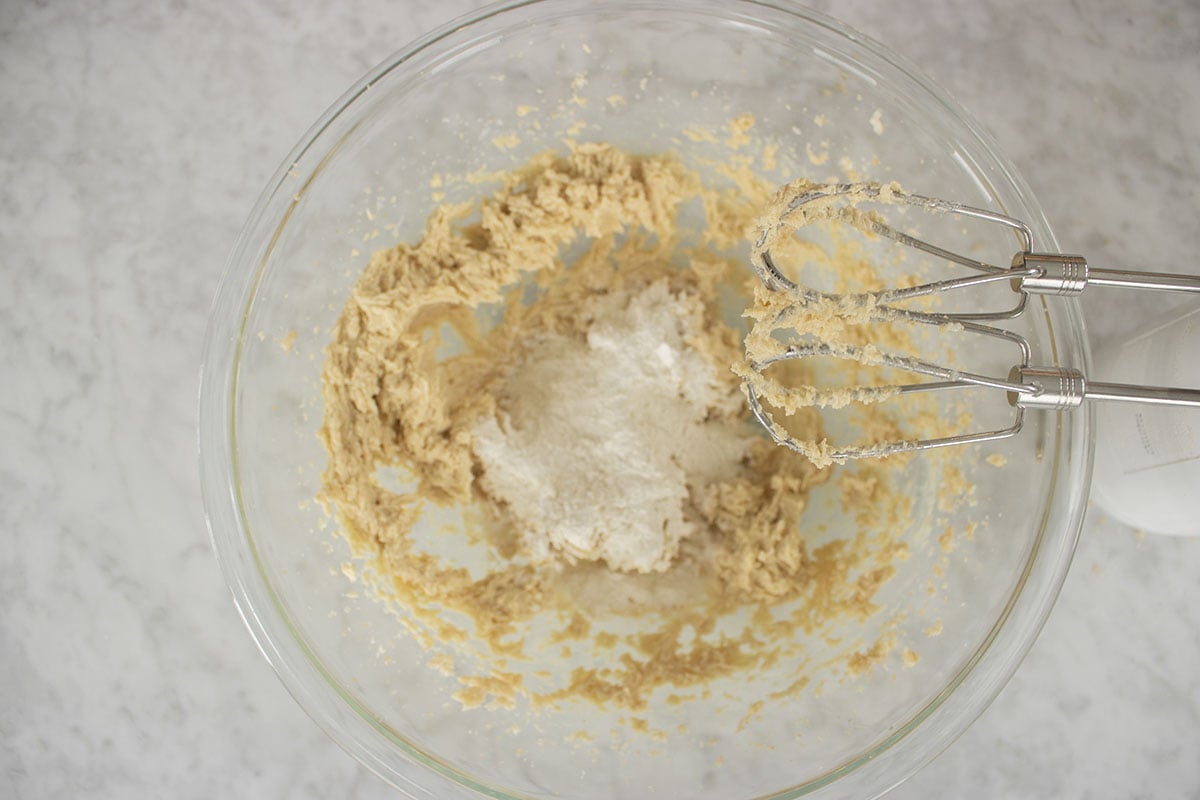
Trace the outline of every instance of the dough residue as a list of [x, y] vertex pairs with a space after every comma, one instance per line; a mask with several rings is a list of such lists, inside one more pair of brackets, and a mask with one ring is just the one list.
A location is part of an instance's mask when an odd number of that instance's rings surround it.
[[[904, 359], [920, 355], [911, 328], [900, 311], [880, 301], [878, 293], [884, 287], [871, 260], [848, 257], [839, 262], [839, 284], [834, 293], [814, 292], [796, 284], [779, 270], [790, 261], [806, 261], [805, 246], [792, 237], [800, 228], [818, 227], [837, 241], [845, 228], [875, 238], [885, 222], [877, 212], [860, 209], [866, 203], [893, 205], [916, 201], [896, 183], [821, 184], [800, 178], [779, 189], [758, 220], [750, 262], [763, 279], [745, 316], [753, 323], [745, 341], [745, 357], [733, 366], [749, 399], [762, 404], [767, 425], [777, 439], [821, 466], [955, 431], [910, 401], [904, 413], [916, 425], [900, 430], [886, 414], [863, 417], [862, 429], [871, 434], [858, 443], [833, 445], [826, 439], [808, 438], [801, 429], [779, 423], [774, 413], [790, 418], [803, 409], [861, 407], [896, 400], [903, 385], [920, 381], [921, 375], [907, 368]], [[850, 384], [838, 386], [827, 369], [817, 380], [803, 362], [814, 359], [841, 362], [836, 374], [850, 377]], [[962, 327], [952, 322], [939, 327], [953, 334]], [[916, 276], [903, 276], [902, 281], [918, 283]], [[955, 423], [970, 422], [966, 416]]]

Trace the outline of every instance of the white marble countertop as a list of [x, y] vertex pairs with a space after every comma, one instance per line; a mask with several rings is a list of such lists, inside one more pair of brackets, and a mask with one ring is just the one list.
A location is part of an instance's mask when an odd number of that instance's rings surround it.
[[[304, 129], [353, 80], [411, 38], [478, 4], [469, 0], [354, 0], [300, 13], [289, 3], [128, 2], [4, 5], [0, 14], [0, 357], [3, 361], [0, 422], [0, 797], [120, 797], [383, 798], [390, 790], [331, 743], [290, 699], [243, 629], [211, 553], [200, 502], [195, 453], [196, 371], [209, 304], [232, 244], [261, 186]], [[1195, 264], [1200, 247], [1200, 9], [1193, 0], [1146, 3], [936, 0], [900, 15], [892, 4], [827, 0], [818, 5], [910, 57], [978, 116], [1030, 180], [1064, 246], [1133, 265]], [[973, 728], [892, 797], [1200, 797], [1200, 541], [1141, 536], [1092, 509], [1060, 602], [1020, 672]], [[1112, 338], [1146, 320], [1153, 300], [1088, 303], [1093, 343]]]

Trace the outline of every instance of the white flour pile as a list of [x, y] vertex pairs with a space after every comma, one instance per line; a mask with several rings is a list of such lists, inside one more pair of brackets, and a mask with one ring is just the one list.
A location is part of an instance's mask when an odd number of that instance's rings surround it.
[[504, 502], [520, 525], [525, 552], [537, 562], [560, 554], [569, 560], [604, 560], [611, 569], [636, 572], [665, 571], [694, 526], [689, 517], [689, 491], [734, 474], [753, 437], [737, 419], [742, 396], [718, 381], [718, 367], [690, 344], [701, 318], [698, 300], [686, 294], [674, 295], [662, 281], [631, 295], [622, 291], [594, 299], [582, 314], [591, 320], [585, 342], [576, 337], [544, 335], [534, 342], [499, 394], [500, 419], [486, 418], [474, 428], [474, 449], [485, 469], [481, 482], [491, 496]]

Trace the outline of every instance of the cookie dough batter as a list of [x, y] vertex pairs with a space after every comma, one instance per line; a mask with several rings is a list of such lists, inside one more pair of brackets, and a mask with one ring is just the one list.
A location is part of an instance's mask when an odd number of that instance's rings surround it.
[[[710, 189], [671, 156], [638, 156], [601, 144], [586, 144], [535, 159], [475, 205], [439, 207], [428, 220], [422, 239], [373, 254], [334, 328], [323, 373], [323, 440], [330, 453], [320, 496], [376, 579], [374, 588], [402, 609], [414, 633], [431, 648], [457, 642], [480, 657], [471, 667], [455, 661], [463, 705], [510, 705], [523, 696], [543, 705], [586, 699], [639, 710], [658, 686], [692, 687], [733, 672], [765, 667], [785, 656], [797, 630], [816, 631], [846, 615], [861, 619], [877, 610], [872, 597], [894, 571], [887, 558], [902, 555], [903, 545], [858, 537], [808, 546], [803, 521], [809, 489], [829, 479], [831, 472], [772, 444], [749, 420], [732, 366], [741, 357], [741, 333], [718, 298], [733, 295], [744, 308], [753, 279], [743, 266], [745, 239], [772, 190], [766, 182], [742, 175], [734, 188]], [[534, 688], [519, 664], [553, 651], [555, 641], [607, 656], [556, 671]], [[484, 519], [480, 532], [431, 533], [423, 521], [431, 507], [476, 508]], [[438, 554], [441, 536], [483, 536], [487, 556], [464, 564]], [[820, 417], [815, 409], [797, 409], [790, 423], [820, 441]], [[679, 220], [686, 203], [699, 203], [708, 222], [689, 230]], [[389, 488], [380, 472], [391, 468], [410, 480], [406, 489]], [[540, 619], [562, 619], [566, 626], [547, 637]]]

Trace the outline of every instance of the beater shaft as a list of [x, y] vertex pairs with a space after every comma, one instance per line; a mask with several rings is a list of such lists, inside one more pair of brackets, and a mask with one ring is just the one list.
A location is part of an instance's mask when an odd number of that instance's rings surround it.
[[1165, 273], [1157, 273], [1123, 270], [1099, 269], [1091, 269], [1089, 273], [1089, 281], [1092, 285], [1149, 290], [1172, 291], [1200, 294], [1200, 277]]
[[1113, 383], [1097, 382], [1087, 382], [1086, 400], [1121, 401], [1192, 407], [1200, 407], [1200, 390], [1194, 389], [1158, 387]]

